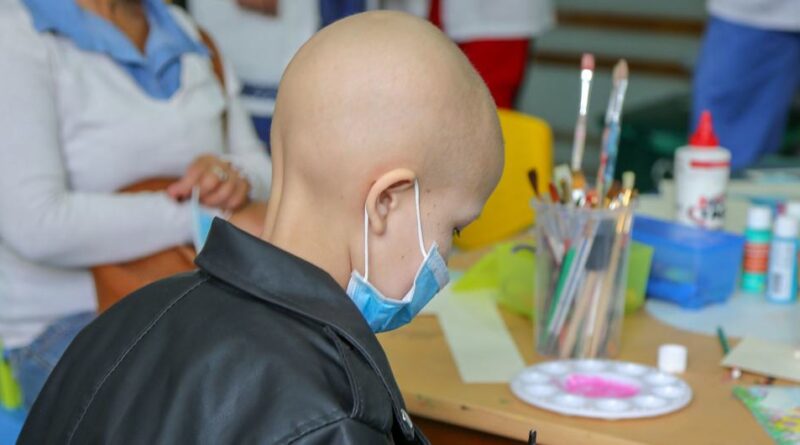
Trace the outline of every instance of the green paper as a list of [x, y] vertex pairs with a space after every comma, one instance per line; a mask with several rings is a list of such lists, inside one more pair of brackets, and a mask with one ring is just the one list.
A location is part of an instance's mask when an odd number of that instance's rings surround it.
[[495, 300], [506, 309], [526, 317], [531, 317], [533, 313], [533, 297], [535, 277], [535, 254], [529, 250], [532, 246], [515, 242], [498, 243], [494, 248], [463, 274], [453, 285], [453, 292], [470, 292], [488, 290], [494, 290]]
[[485, 255], [476, 263], [467, 270], [453, 285], [453, 291], [460, 292], [467, 292], [485, 289], [495, 289], [498, 285], [498, 278], [497, 253], [501, 246], [498, 246], [489, 253]]
[[12, 410], [16, 409], [22, 406], [22, 393], [17, 383], [14, 378], [9, 364], [3, 357], [3, 351], [2, 344], [0, 344], [0, 403], [5, 409]]
[[788, 445], [797, 444], [800, 439], [800, 387], [792, 386], [754, 386], [746, 387], [738, 386], [733, 389], [734, 395], [742, 401], [758, 422], [774, 441], [778, 445]]
[[[530, 318], [534, 315], [534, 296], [536, 269], [536, 256], [530, 249], [530, 244], [515, 242], [506, 242], [498, 244], [471, 267], [458, 279], [454, 279], [453, 290], [457, 292], [469, 292], [487, 290], [492, 290], [496, 300], [503, 308], [517, 314]], [[642, 308], [645, 301], [645, 294], [654, 248], [632, 241], [629, 255], [625, 310], [626, 315]]]
[[637, 242], [633, 242], [630, 249], [628, 265], [627, 285], [625, 295], [625, 313], [629, 314], [637, 311], [644, 305], [645, 301], [647, 283], [649, 278], [653, 253], [654, 251], [653, 247], [643, 244]]

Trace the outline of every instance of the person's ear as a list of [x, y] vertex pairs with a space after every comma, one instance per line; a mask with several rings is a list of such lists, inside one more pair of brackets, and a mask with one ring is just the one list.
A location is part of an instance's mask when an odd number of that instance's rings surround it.
[[367, 195], [366, 206], [370, 227], [375, 234], [382, 235], [385, 231], [388, 217], [393, 210], [397, 208], [401, 194], [408, 190], [413, 188], [416, 177], [414, 172], [405, 168], [399, 168], [390, 171], [380, 176], [372, 185]]

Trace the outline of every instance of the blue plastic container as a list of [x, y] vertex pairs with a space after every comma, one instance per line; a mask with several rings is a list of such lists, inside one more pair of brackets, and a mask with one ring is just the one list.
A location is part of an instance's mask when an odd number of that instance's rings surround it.
[[654, 250], [650, 275], [647, 287], [648, 297], [672, 302], [685, 308], [698, 309], [711, 304], [724, 302], [734, 293], [741, 267], [744, 243], [742, 236], [720, 231], [713, 231], [691, 227], [668, 221], [637, 215], [634, 220], [632, 237], [635, 241], [652, 246]]

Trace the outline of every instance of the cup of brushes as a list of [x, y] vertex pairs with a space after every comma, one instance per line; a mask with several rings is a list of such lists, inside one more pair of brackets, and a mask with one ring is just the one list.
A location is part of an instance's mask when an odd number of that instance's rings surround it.
[[536, 321], [534, 326], [537, 350], [541, 355], [576, 358], [613, 357], [619, 350], [622, 321], [624, 314], [628, 256], [630, 248], [630, 231], [632, 219], [631, 189], [623, 189], [608, 207], [580, 207], [558, 201], [534, 200], [533, 204], [537, 215], [535, 232], [537, 247], [536, 294]]
[[624, 172], [622, 184], [613, 181], [621, 122], [622, 109], [628, 82], [628, 65], [623, 59], [613, 69], [611, 92], [606, 112], [598, 172], [594, 189], [588, 189], [581, 167], [586, 137], [586, 118], [594, 69], [594, 56], [585, 53], [581, 60], [580, 101], [575, 131], [571, 164], [557, 167], [554, 173], [554, 182], [544, 194], [540, 193], [535, 184], [536, 173], [531, 171], [530, 178], [536, 194], [532, 204], [536, 213], [537, 270], [536, 274], [536, 320], [534, 325], [537, 350], [540, 354], [565, 358], [615, 357], [619, 351], [624, 310], [633, 208], [636, 192], [634, 188], [635, 177], [632, 172]]

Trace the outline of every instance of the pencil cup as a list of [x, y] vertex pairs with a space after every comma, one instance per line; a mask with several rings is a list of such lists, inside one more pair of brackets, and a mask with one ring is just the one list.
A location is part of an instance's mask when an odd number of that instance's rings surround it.
[[534, 201], [533, 206], [536, 212], [536, 227], [537, 255], [535, 340], [539, 354], [564, 358], [581, 358], [614, 357], [619, 353], [622, 322], [624, 313], [625, 292], [632, 212], [631, 206], [609, 209], [580, 208], [575, 206]]

